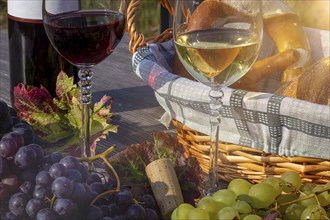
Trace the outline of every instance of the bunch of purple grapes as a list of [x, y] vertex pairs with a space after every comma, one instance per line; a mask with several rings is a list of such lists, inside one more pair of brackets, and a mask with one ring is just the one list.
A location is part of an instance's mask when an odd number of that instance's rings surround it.
[[[156, 211], [156, 203], [152, 195], [145, 194], [139, 200], [135, 200], [129, 188], [123, 187], [119, 192], [113, 193], [116, 188], [116, 183], [105, 182], [99, 174], [95, 173], [89, 173], [86, 167], [73, 156], [64, 156], [57, 152], [54, 152], [49, 155], [43, 156], [37, 165], [38, 169], [36, 170], [29, 168], [25, 171], [31, 171], [29, 175], [20, 176], [22, 181], [18, 189], [9, 197], [8, 204], [8, 210], [4, 210], [4, 214], [3, 219], [20, 219], [53, 220], [69, 219], [72, 220], [78, 219], [95, 220], [108, 220], [112, 219], [123, 220], [125, 219], [130, 220], [154, 220], [158, 219], [158, 214]], [[105, 195], [95, 200], [96, 197], [104, 192]], [[20, 148], [31, 147], [36, 145], [28, 145]]]
[[[25, 167], [33, 166], [37, 161], [37, 157], [36, 152], [41, 153], [42, 149], [38, 146], [31, 143], [34, 139], [34, 133], [31, 127], [25, 122], [17, 119], [15, 111], [10, 109], [6, 103], [0, 100], [0, 205], [7, 199], [9, 195], [17, 189], [19, 185], [19, 179], [18, 175], [26, 176], [24, 171]], [[22, 147], [26, 145], [32, 145], [29, 147]], [[16, 163], [20, 165], [18, 167]]]
[[[89, 172], [86, 166], [78, 161], [78, 159], [72, 156], [65, 156], [58, 152], [54, 152], [48, 155], [44, 155], [44, 149], [37, 144], [33, 143], [33, 131], [28, 124], [18, 121], [15, 116], [11, 116], [7, 105], [0, 101], [0, 134], [0, 219], [1, 220], [33, 219], [40, 220], [73, 220], [77, 219], [82, 220], [132, 220], [136, 219], [141, 220], [155, 220], [159, 219], [156, 209], [156, 203], [153, 196], [146, 194], [137, 200], [134, 197], [129, 187], [122, 187], [119, 192], [115, 192], [116, 184], [105, 180], [106, 178], [94, 172]], [[4, 126], [3, 121], [10, 124], [10, 126]], [[105, 195], [98, 197], [101, 194]]]

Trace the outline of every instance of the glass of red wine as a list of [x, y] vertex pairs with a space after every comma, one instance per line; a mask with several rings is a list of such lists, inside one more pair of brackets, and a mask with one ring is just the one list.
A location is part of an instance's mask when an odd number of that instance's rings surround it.
[[43, 0], [43, 22], [47, 36], [54, 47], [62, 56], [72, 64], [79, 68], [79, 78], [80, 96], [82, 107], [82, 156], [87, 157], [91, 156], [90, 143], [90, 123], [89, 121], [90, 111], [92, 79], [93, 73], [91, 68], [105, 59], [111, 54], [122, 38], [125, 32], [126, 24], [126, 13], [127, 7], [126, 0]]

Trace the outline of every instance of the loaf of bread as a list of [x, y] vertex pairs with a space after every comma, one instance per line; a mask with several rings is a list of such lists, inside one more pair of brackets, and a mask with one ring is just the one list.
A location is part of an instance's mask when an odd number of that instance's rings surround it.
[[206, 0], [201, 3], [195, 10], [191, 15], [187, 24], [187, 31], [203, 30], [218, 27], [226, 24], [224, 23], [219, 24], [219, 22], [223, 22], [226, 20], [220, 20], [220, 18], [224, 18], [233, 15], [235, 15], [235, 17], [244, 18], [248, 18], [244, 13], [240, 12], [236, 9], [225, 3], [219, 0]]
[[264, 29], [266, 33], [270, 36], [276, 45], [279, 53], [283, 52], [287, 50], [296, 50], [299, 54], [299, 58], [296, 63], [288, 66], [283, 72], [282, 79], [281, 83], [286, 83], [300, 75], [304, 68], [310, 64], [311, 55], [310, 54], [311, 52], [307, 38], [302, 25], [297, 15], [293, 13], [282, 13], [280, 14], [268, 15], [264, 16]]
[[298, 99], [307, 101], [319, 104], [328, 105], [330, 106], [330, 57], [328, 57], [320, 60], [306, 68], [298, 77], [280, 87], [276, 93], [277, 94]]

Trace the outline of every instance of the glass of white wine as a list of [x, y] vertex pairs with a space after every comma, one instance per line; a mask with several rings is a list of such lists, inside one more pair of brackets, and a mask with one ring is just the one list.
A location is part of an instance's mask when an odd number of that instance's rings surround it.
[[262, 9], [262, 0], [207, 0], [203, 1], [189, 0], [176, 0], [173, 26], [175, 47], [179, 58], [186, 70], [198, 81], [210, 87], [209, 97], [210, 133], [211, 140], [210, 147], [210, 169], [208, 175], [208, 179], [205, 184], [204, 194], [208, 195], [218, 189], [218, 155], [219, 129], [221, 121], [221, 112], [223, 107], [222, 100], [224, 94], [222, 90], [223, 88], [232, 84], [246, 74], [259, 55], [263, 32]]

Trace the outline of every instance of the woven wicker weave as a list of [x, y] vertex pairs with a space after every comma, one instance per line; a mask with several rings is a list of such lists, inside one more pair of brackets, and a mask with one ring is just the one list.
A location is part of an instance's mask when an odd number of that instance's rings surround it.
[[[315, 158], [295, 157], [287, 157], [269, 154], [262, 151], [247, 147], [228, 143], [220, 143], [219, 148], [219, 159], [218, 163], [219, 169], [219, 177], [224, 180], [229, 181], [236, 178], [244, 178], [256, 183], [261, 181], [267, 177], [272, 176], [279, 176], [284, 172], [289, 170], [298, 172], [301, 176], [304, 182], [313, 182], [318, 184], [322, 184], [330, 181], [330, 161]], [[187, 153], [197, 158], [203, 171], [207, 172], [209, 168], [209, 151], [210, 137], [193, 130], [177, 121], [173, 120], [173, 125], [175, 126], [179, 142], [183, 145]], [[160, 43], [168, 40], [172, 38], [172, 29], [170, 28], [159, 35], [151, 38], [145, 39], [143, 33], [138, 33], [135, 24], [135, 17], [141, 0], [131, 0], [128, 10], [128, 30], [130, 37], [129, 49], [132, 54], [139, 48], [143, 47], [151, 43]], [[171, 15], [173, 15], [173, 6], [170, 0], [160, 0], [160, 4], [168, 10]]]
[[[151, 38], [145, 39], [143, 33], [138, 33], [138, 32], [135, 25], [135, 19], [138, 9], [140, 5], [140, 0], [131, 0], [127, 10], [127, 23], [128, 25], [127, 30], [130, 35], [129, 50], [132, 54], [133, 53], [139, 48], [143, 47], [149, 44], [150, 43], [158, 43], [167, 41], [167, 40], [172, 38], [172, 29], [170, 28], [166, 29], [164, 32], [157, 36]], [[174, 12], [173, 6], [171, 2], [171, 0], [160, 0], [161, 5], [168, 10], [171, 15], [173, 16]]]

